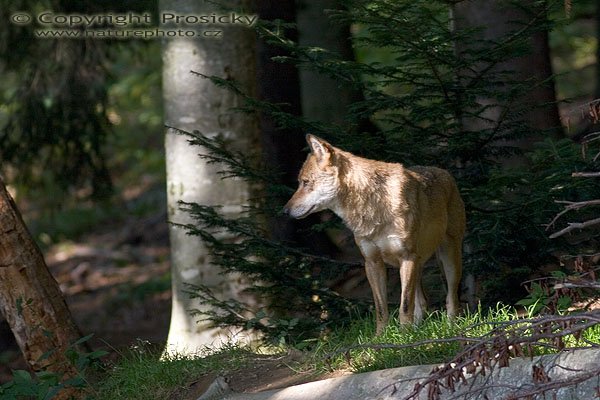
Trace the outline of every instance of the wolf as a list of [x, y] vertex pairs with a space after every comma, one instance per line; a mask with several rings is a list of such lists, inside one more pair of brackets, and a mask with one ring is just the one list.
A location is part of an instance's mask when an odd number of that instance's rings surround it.
[[321, 138], [308, 134], [306, 139], [311, 151], [300, 170], [297, 190], [284, 207], [283, 213], [297, 219], [322, 210], [329, 209], [339, 216], [353, 233], [356, 242], [365, 260], [366, 275], [373, 294], [376, 317], [376, 332], [379, 336], [388, 323], [387, 274], [385, 263], [400, 268], [401, 289], [399, 319], [401, 324], [409, 324], [421, 321], [426, 310], [426, 301], [421, 282], [423, 265], [435, 252], [441, 262], [447, 285], [446, 307], [449, 317], [455, 317], [460, 309], [458, 294], [462, 268], [462, 243], [466, 227], [465, 207], [455, 181], [449, 172], [440, 168], [417, 166], [408, 168], [398, 163], [390, 163], [362, 158], [335, 147]]

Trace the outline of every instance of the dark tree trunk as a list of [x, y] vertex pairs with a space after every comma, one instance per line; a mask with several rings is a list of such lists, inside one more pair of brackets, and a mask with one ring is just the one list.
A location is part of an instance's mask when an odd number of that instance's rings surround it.
[[[600, 98], [600, 45], [596, 45], [596, 71], [595, 94], [596, 99]], [[600, 2], [596, 2], [595, 22], [596, 24], [596, 41], [600, 44]]]
[[[301, 70], [300, 75], [303, 115], [310, 120], [339, 124], [346, 132], [375, 134], [378, 130], [367, 117], [357, 121], [351, 121], [348, 117], [349, 108], [353, 103], [364, 100], [364, 94], [347, 83], [332, 78], [324, 74], [309, 70]], [[339, 0], [299, 0], [297, 7], [297, 20], [299, 31], [298, 41], [301, 46], [316, 47], [326, 49], [336, 59], [348, 61], [355, 61], [355, 56], [352, 44], [352, 37], [350, 26], [339, 21], [333, 21], [330, 17], [330, 12], [336, 10], [344, 10], [343, 2]]]
[[[284, 111], [296, 116], [302, 115], [299, 75], [297, 68], [293, 64], [273, 61], [273, 57], [287, 55], [284, 50], [268, 44], [263, 40], [259, 40], [257, 45], [258, 59], [257, 77], [258, 87], [258, 96], [261, 100], [279, 104], [285, 104]], [[261, 113], [260, 118], [260, 124], [265, 158], [268, 164], [279, 168], [283, 173], [283, 183], [295, 186], [297, 175], [305, 156], [301, 150], [305, 147], [304, 134], [300, 129], [279, 128], [271, 116]], [[256, 10], [260, 18], [268, 21], [277, 19], [287, 22], [295, 23], [295, 0], [262, 0], [257, 2]], [[289, 30], [286, 36], [295, 41], [298, 36], [297, 31]]]
[[[299, 45], [304, 46], [313, 46], [325, 49], [330, 52], [336, 57], [343, 60], [354, 60], [354, 56], [350, 38], [351, 36], [349, 26], [331, 21], [328, 15], [327, 11], [341, 8], [338, 0], [300, 0], [298, 6]], [[347, 124], [346, 116], [350, 105], [357, 100], [357, 92], [348, 86], [325, 75], [312, 70], [302, 70], [300, 73], [301, 79], [302, 105], [305, 116], [309, 119], [331, 123], [335, 123], [343, 126]]]
[[[483, 111], [479, 114], [474, 110], [465, 110], [461, 122], [463, 131], [479, 131], [492, 128], [501, 120], [504, 107], [517, 107], [530, 110], [521, 116], [522, 122], [531, 128], [545, 133], [533, 135], [503, 144], [517, 147], [524, 151], [531, 150], [536, 142], [544, 140], [545, 135], [562, 136], [562, 130], [556, 100], [548, 40], [548, 32], [539, 31], [530, 37], [530, 53], [498, 64], [492, 67], [489, 72], [512, 71], [514, 81], [532, 81], [540, 84], [516, 100], [521, 104], [504, 104], [497, 98], [478, 97], [476, 101]], [[481, 29], [474, 39], [482, 39], [486, 41], [498, 41], [507, 35], [523, 27], [531, 21], [532, 15], [527, 13], [521, 8], [506, 0], [488, 0], [482, 1], [466, 0], [455, 3], [451, 8], [455, 31]], [[463, 280], [466, 291], [466, 298], [472, 310], [477, 307], [476, 289], [477, 283], [473, 274], [467, 273]], [[476, 40], [456, 42], [455, 47], [458, 55], [476, 49], [483, 45]], [[482, 62], [472, 70], [460, 72], [466, 81], [483, 72], [490, 66]], [[512, 166], [526, 164], [526, 159], [520, 155], [501, 160], [504, 166]], [[532, 0], [524, 0], [521, 4], [540, 14], [541, 19], [546, 17], [543, 13], [535, 7]], [[505, 85], [503, 90], [510, 90], [510, 85]], [[465, 253], [469, 253], [469, 248], [465, 247]], [[498, 90], [502, 90], [500, 84]]]
[[[543, 30], [535, 33], [531, 36], [529, 45], [531, 53], [505, 61], [494, 66], [490, 71], [510, 71], [517, 82], [533, 81], [536, 85], [519, 99], [521, 108], [529, 110], [522, 117], [523, 122], [533, 129], [543, 131], [558, 138], [562, 133], [555, 93], [547, 31]], [[484, 1], [466, 0], [455, 4], [452, 9], [455, 27], [457, 31], [476, 28], [482, 30], [476, 34], [478, 38], [488, 41], [498, 41], [510, 33], [522, 28], [530, 22], [534, 14], [539, 14], [539, 18], [545, 18], [544, 12], [531, 0], [522, 1], [522, 5], [532, 11], [531, 14], [505, 0], [488, 0]], [[503, 104], [497, 99], [489, 98], [480, 98], [477, 103], [490, 106], [484, 118], [471, 118], [463, 120], [463, 129], [468, 130], [476, 130], [488, 128], [495, 123], [501, 114], [500, 109], [509, 105]], [[543, 135], [532, 135], [512, 143], [523, 150], [531, 150], [536, 142], [544, 139]], [[459, 54], [480, 45], [478, 41], [456, 42], [456, 47]], [[482, 62], [479, 70], [471, 71], [470, 75], [475, 76], [489, 65]]]
[[[286, 55], [286, 51], [258, 40], [258, 66], [257, 70], [258, 92], [260, 100], [278, 104], [285, 104], [284, 111], [296, 116], [302, 115], [301, 97], [299, 71], [293, 64], [273, 61], [273, 57]], [[307, 153], [302, 150], [306, 148], [306, 143], [304, 137], [307, 132], [303, 132], [299, 129], [279, 127], [270, 115], [264, 113], [260, 114], [260, 123], [264, 155], [267, 164], [272, 166], [283, 173], [282, 182], [291, 187], [297, 186], [297, 175]], [[277, 217], [268, 222], [270, 231], [273, 237], [278, 240], [295, 241], [322, 254], [333, 254], [338, 251], [323, 233], [307, 233], [308, 227], [320, 221], [320, 217], [315, 215], [303, 220], [292, 220], [286, 217]], [[278, 19], [287, 22], [296, 22], [296, 3], [292, 0], [262, 0], [257, 2], [256, 10], [261, 19], [269, 21]], [[286, 32], [288, 38], [296, 41], [299, 33], [295, 30]], [[299, 234], [300, 229], [307, 231]]]

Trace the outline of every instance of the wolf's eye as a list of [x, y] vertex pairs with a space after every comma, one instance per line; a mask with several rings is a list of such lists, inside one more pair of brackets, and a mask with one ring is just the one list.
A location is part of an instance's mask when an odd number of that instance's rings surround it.
[[302, 186], [306, 186], [311, 182], [307, 179], [305, 179], [301, 180], [301, 182]]

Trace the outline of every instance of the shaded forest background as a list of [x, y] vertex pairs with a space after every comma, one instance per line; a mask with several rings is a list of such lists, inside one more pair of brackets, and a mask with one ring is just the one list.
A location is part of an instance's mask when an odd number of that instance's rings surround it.
[[[137, 338], [159, 343], [165, 340], [168, 327], [171, 282], [169, 274], [163, 110], [161, 84], [161, 49], [159, 41], [94, 42], [30, 40], [17, 30], [3, 31], [0, 91], [0, 146], [3, 176], [60, 285], [81, 328], [114, 346], [129, 345]], [[412, 92], [410, 87], [394, 86], [376, 96], [376, 80], [371, 87], [373, 96], [365, 102], [365, 92], [355, 94], [351, 117], [339, 116], [327, 122], [312, 109], [311, 123], [300, 123], [290, 117], [278, 122], [289, 129], [312, 130], [344, 148], [371, 157], [409, 163], [437, 164], [453, 169], [469, 199], [470, 249], [474, 249], [466, 260], [466, 270], [476, 277], [476, 296], [487, 304], [503, 301], [512, 303], [526, 295], [522, 282], [543, 276], [562, 265], [559, 256], [574, 253], [595, 254], [596, 243], [590, 234], [551, 241], [544, 227], [563, 208], [553, 200], [581, 200], [598, 194], [598, 186], [592, 181], [570, 183], [570, 173], [594, 167], [581, 156], [581, 142], [586, 135], [597, 131], [596, 120], [588, 117], [589, 103], [600, 96], [599, 69], [597, 60], [599, 12], [593, 2], [574, 2], [567, 15], [562, 2], [551, 8], [549, 42], [559, 113], [566, 139], [548, 140], [525, 150], [525, 161], [515, 162], [512, 168], [485, 166], [485, 182], [478, 180], [474, 159], [458, 160], [460, 154], [482, 150], [483, 146], [465, 150], [459, 141], [449, 143], [443, 159], [422, 141], [424, 131], [433, 144], [438, 127], [431, 120], [432, 106], [411, 109], [412, 115], [395, 114], [386, 120], [386, 108], [370, 108], [374, 98], [383, 104], [385, 95], [399, 95]], [[388, 48], [362, 45], [349, 55], [364, 65], [380, 66], [371, 79], [380, 79], [396, 57]], [[332, 283], [332, 293], [357, 292], [359, 298], [369, 299], [368, 287], [358, 269], [351, 269], [344, 278]], [[339, 229], [333, 228], [342, 239], [317, 249], [317, 254], [330, 256], [350, 264], [360, 261]], [[114, 11], [157, 11], [155, 2], [121, 2]], [[10, 335], [4, 326], [0, 362], [11, 363], [18, 358], [10, 347]], [[353, 39], [376, 37], [378, 30], [369, 32], [364, 23], [350, 25]], [[326, 75], [344, 71], [339, 66], [317, 58], [312, 66]], [[276, 324], [260, 327], [278, 338], [292, 336], [292, 332]], [[69, 4], [70, 12], [95, 13], [94, 4], [85, 2]], [[285, 42], [278, 43], [274, 54], [296, 54]], [[293, 187], [295, 178], [291, 167], [280, 183]], [[56, 62], [40, 63], [40, 54], [60, 54]], [[511, 151], [489, 155], [513, 163]], [[299, 52], [286, 68], [312, 54]], [[2, 7], [3, 19], [16, 7]], [[283, 231], [276, 234], [289, 240], [289, 232]], [[385, 25], [385, 21], [373, 21], [371, 26]], [[297, 104], [297, 112], [310, 106]], [[340, 83], [332, 90], [348, 88]], [[42, 9], [48, 5], [41, 2], [35, 8]], [[402, 125], [413, 121], [417, 128]], [[312, 221], [327, 224], [326, 218]], [[309, 231], [318, 237], [324, 233]], [[400, 101], [389, 109], [402, 106]], [[447, 111], [441, 103], [438, 110]]]

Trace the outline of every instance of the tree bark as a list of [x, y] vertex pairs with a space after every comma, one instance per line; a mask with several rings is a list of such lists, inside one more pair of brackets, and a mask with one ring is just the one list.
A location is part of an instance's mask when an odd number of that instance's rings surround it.
[[[192, 74], [190, 70], [206, 75], [233, 79], [243, 85], [245, 92], [250, 95], [256, 94], [255, 35], [251, 28], [225, 24], [214, 28], [222, 31], [222, 38], [171, 38], [163, 42], [163, 90], [166, 125], [189, 131], [198, 130], [208, 137], [220, 135], [232, 145], [232, 149], [245, 152], [253, 151], [259, 147], [257, 119], [251, 115], [233, 111], [232, 108], [242, 106], [244, 101], [233, 93], [217, 87], [211, 81]], [[208, 307], [189, 297], [187, 284], [203, 285], [211, 288], [215, 296], [222, 299], [232, 298], [248, 302], [252, 301], [242, 291], [246, 286], [241, 276], [221, 275], [221, 270], [212, 263], [206, 247], [198, 237], [187, 235], [184, 229], [171, 225], [170, 230], [172, 284], [172, 310], [170, 327], [165, 354], [194, 354], [208, 346], [216, 347], [231, 341], [247, 341], [252, 336], [242, 333], [233, 338], [231, 331], [212, 327], [203, 317], [190, 315], [191, 310], [206, 311]], [[209, 164], [198, 156], [204, 149], [189, 144], [185, 137], [168, 128], [165, 141], [167, 182], [168, 219], [174, 223], [185, 224], [193, 222], [188, 214], [180, 210], [179, 201], [222, 207], [221, 211], [229, 218], [239, 214], [251, 195], [249, 186], [240, 180], [230, 179], [222, 180], [218, 173], [222, 166]], [[220, 14], [221, 10], [212, 2], [189, 0], [160, 0], [160, 9], [184, 15], [203, 15]], [[235, 10], [249, 10], [249, 0], [228, 1], [227, 6]], [[175, 29], [192, 29], [193, 26], [176, 26]]]
[[[302, 116], [299, 75], [298, 69], [291, 63], [284, 63], [273, 61], [273, 57], [290, 55], [283, 50], [267, 43], [262, 38], [257, 41], [257, 74], [258, 96], [260, 100], [280, 105], [285, 112], [297, 117]], [[279, 126], [268, 113], [261, 112], [259, 116], [263, 153], [266, 164], [282, 172], [281, 182], [291, 187], [296, 185], [298, 172], [303, 162], [305, 155], [302, 150], [305, 146], [304, 133], [298, 128], [284, 128]], [[282, 20], [287, 23], [296, 23], [295, 12], [296, 5], [294, 0], [261, 0], [256, 3], [256, 11], [262, 21]], [[269, 221], [269, 231], [274, 239], [281, 240], [293, 240], [297, 239], [298, 222], [284, 217], [276, 217]], [[297, 41], [297, 30], [288, 29], [285, 36], [292, 40]]]
[[[335, 56], [342, 60], [354, 60], [354, 55], [352, 47], [350, 30], [349, 26], [332, 22], [326, 11], [342, 8], [339, 0], [300, 0], [298, 4], [298, 11], [297, 15], [299, 31], [299, 45], [317, 47], [325, 49]], [[302, 99], [302, 105], [304, 116], [311, 120], [333, 123], [343, 126], [347, 126], [348, 122], [346, 118], [349, 106], [362, 97], [359, 93], [340, 82], [320, 73], [302, 68], [300, 72]]]
[[[299, 72], [296, 66], [291, 63], [274, 62], [273, 57], [290, 55], [282, 49], [259, 40], [257, 44], [258, 56], [257, 80], [259, 100], [281, 105], [286, 113], [299, 117], [303, 114]], [[305, 132], [298, 128], [289, 128], [278, 126], [271, 116], [261, 112], [260, 117], [260, 128], [265, 162], [282, 173], [282, 183], [291, 187], [297, 186], [297, 175], [306, 156], [304, 151], [306, 147]], [[333, 255], [339, 251], [324, 233], [310, 231], [309, 227], [320, 221], [320, 215], [312, 215], [303, 220], [295, 220], [282, 216], [276, 216], [267, 221], [270, 234], [273, 239], [290, 242], [295, 242], [304, 247], [310, 247], [315, 253]], [[292, 0], [261, 0], [256, 3], [256, 10], [262, 21], [282, 20], [287, 23], [296, 23], [296, 2]], [[298, 32], [294, 30], [287, 30], [286, 37], [294, 41], [298, 40]], [[282, 205], [288, 199], [282, 199]]]
[[[57, 283], [46, 266], [43, 256], [27, 229], [12, 198], [6, 189], [4, 183], [0, 178], [0, 309], [9, 324], [26, 361], [34, 372], [45, 370], [66, 378], [75, 376], [77, 371], [64, 352], [81, 336], [73, 320]], [[65, 399], [79, 395], [76, 390], [63, 390], [56, 398]]]
[[[594, 95], [595, 99], [600, 98], [600, 46], [596, 45], [596, 61], [595, 70], [596, 74], [595, 91]], [[596, 41], [599, 42], [600, 40], [600, 3], [596, 2], [595, 18], [596, 30]]]
[[[515, 82], [532, 81], [536, 86], [518, 99], [520, 106], [528, 111], [522, 116], [523, 123], [534, 129], [546, 132], [557, 137], [562, 135], [553, 79], [547, 31], [543, 30], [533, 34], [530, 39], [530, 53], [525, 55], [507, 60], [494, 66], [488, 72], [509, 71], [514, 74]], [[476, 33], [478, 39], [489, 41], [497, 41], [528, 24], [534, 16], [505, 0], [488, 0], [484, 1], [467, 0], [454, 3], [452, 10], [454, 27], [456, 31], [471, 29], [482, 29]], [[478, 98], [477, 103], [488, 107], [484, 114], [463, 120], [463, 127], [466, 131], [488, 129], [501, 119], [502, 111], [508, 105], [495, 98]], [[523, 150], [531, 150], [536, 142], [544, 139], [544, 135], [531, 135], [511, 143]], [[459, 54], [471, 49], [477, 49], [481, 42], [473, 40], [457, 42], [456, 47]], [[522, 5], [545, 18], [544, 14], [532, 0], [522, 1]], [[489, 66], [482, 63], [473, 70], [463, 74], [467, 80], [480, 73]], [[504, 87], [508, 91], [511, 87]]]
[[[492, 74], [501, 71], [512, 71], [517, 81], [532, 81], [540, 84], [518, 99], [518, 104], [504, 104], [499, 99], [480, 96], [475, 100], [479, 107], [487, 107], [479, 114], [474, 110], [465, 110], [461, 123], [463, 131], [480, 131], [493, 129], [503, 116], [503, 110], [507, 107], [518, 107], [529, 110], [521, 118], [522, 122], [534, 130], [558, 137], [562, 133], [555, 93], [547, 31], [537, 31], [530, 39], [531, 53], [495, 65], [487, 72]], [[478, 39], [486, 41], [497, 41], [527, 24], [533, 17], [507, 0], [489, 0], [483, 1], [465, 0], [455, 3], [452, 7], [453, 27], [456, 32], [471, 29], [482, 29], [476, 33]], [[476, 294], [477, 281], [472, 273], [466, 273], [463, 282], [466, 298], [470, 308], [475, 309], [479, 301]], [[502, 142], [503, 145], [515, 146], [524, 151], [532, 150], [535, 143], [545, 139], [544, 134], [536, 134], [509, 142]], [[468, 71], [459, 71], [464, 84], [483, 72], [490, 65], [481, 63]], [[455, 42], [455, 49], [459, 55], [483, 45], [479, 40]], [[499, 161], [505, 166], [515, 166], [527, 164], [524, 156], [513, 156]], [[521, 2], [535, 12], [533, 1], [528, 0]], [[510, 85], [506, 84], [503, 89], [499, 86], [498, 90], [510, 90]], [[465, 253], [469, 254], [469, 247], [465, 246]]]
[[[273, 61], [273, 57], [288, 56], [287, 52], [260, 39], [257, 43], [257, 75], [258, 99], [281, 105], [287, 113], [298, 117], [302, 115], [299, 74], [297, 67], [291, 63], [284, 63]], [[265, 157], [267, 163], [281, 169], [284, 174], [283, 183], [295, 185], [298, 171], [305, 157], [301, 150], [305, 147], [304, 133], [300, 129], [286, 128], [279, 127], [271, 116], [261, 112], [260, 119], [260, 125]], [[280, 20], [286, 23], [296, 23], [295, 0], [261, 0], [256, 3], [256, 10], [261, 20], [266, 21]], [[296, 41], [298, 35], [296, 30], [289, 29], [285, 32], [287, 38]]]

